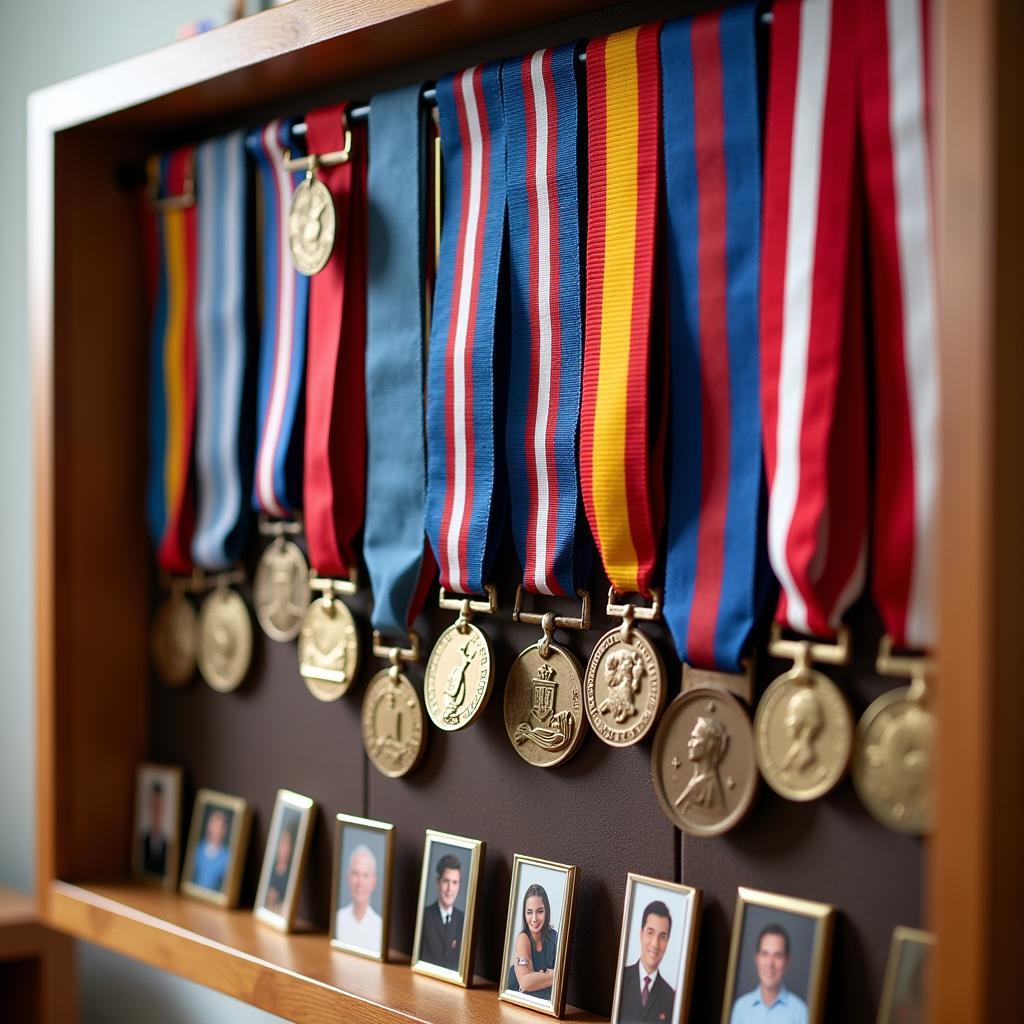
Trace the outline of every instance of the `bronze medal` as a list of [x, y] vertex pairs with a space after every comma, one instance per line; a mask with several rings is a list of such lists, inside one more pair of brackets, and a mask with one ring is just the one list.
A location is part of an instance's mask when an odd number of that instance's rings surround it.
[[669, 705], [655, 734], [651, 762], [652, 781], [659, 803], [670, 821], [687, 834], [704, 837], [720, 835], [734, 828], [749, 812], [758, 789], [758, 774], [749, 716], [742, 703], [729, 693], [718, 689], [700, 687], [684, 692]]
[[539, 767], [552, 767], [565, 761], [578, 749], [584, 735], [583, 688], [580, 666], [572, 654], [554, 644], [546, 643], [546, 657], [541, 652], [543, 640], [523, 651], [514, 662], [507, 680], [504, 703], [504, 717], [507, 732], [515, 750], [526, 762]]
[[180, 686], [189, 682], [195, 674], [197, 665], [198, 621], [193, 605], [181, 589], [174, 588], [158, 607], [152, 622], [150, 640], [150, 654], [155, 670], [162, 681], [168, 685]]
[[289, 215], [289, 236], [292, 259], [297, 270], [307, 276], [313, 276], [325, 267], [330, 257], [334, 242], [336, 229], [336, 218], [333, 198], [327, 186], [310, 171], [293, 195]]
[[204, 600], [199, 615], [198, 663], [200, 672], [209, 685], [220, 692], [229, 692], [237, 688], [245, 678], [251, 662], [253, 641], [252, 625], [248, 609], [242, 597], [235, 591], [225, 586], [217, 586]]
[[479, 717], [486, 705], [493, 687], [493, 657], [489, 641], [484, 633], [470, 622], [461, 619], [441, 634], [432, 651], [426, 667], [424, 683], [424, 696], [428, 714], [435, 725], [444, 731], [453, 731], [469, 725]]
[[281, 642], [293, 640], [298, 635], [311, 600], [308, 565], [300, 547], [279, 534], [264, 551], [257, 567], [254, 582], [254, 601], [258, 620], [266, 635], [272, 639]]
[[318, 700], [333, 701], [343, 696], [356, 678], [360, 657], [358, 630], [351, 612], [345, 604], [330, 593], [326, 593], [310, 605], [301, 627], [298, 645], [299, 668], [309, 690]]
[[414, 769], [421, 758], [425, 748], [425, 718], [421, 702], [415, 688], [396, 664], [379, 672], [370, 681], [363, 700], [361, 720], [363, 741], [369, 760], [382, 774], [394, 778], [404, 776]]

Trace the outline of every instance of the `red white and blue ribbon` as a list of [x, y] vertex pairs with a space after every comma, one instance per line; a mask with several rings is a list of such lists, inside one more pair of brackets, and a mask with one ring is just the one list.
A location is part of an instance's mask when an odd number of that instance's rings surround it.
[[195, 563], [209, 570], [225, 569], [241, 557], [247, 540], [250, 517], [249, 486], [252, 469], [253, 406], [247, 385], [253, 377], [250, 364], [254, 348], [250, 340], [251, 318], [247, 269], [249, 195], [248, 162], [244, 133], [236, 132], [206, 142], [197, 147], [195, 172], [198, 207], [196, 338], [198, 359], [195, 461], [197, 491], [196, 524], [192, 547]]
[[436, 85], [445, 171], [441, 250], [436, 283], [428, 371], [427, 435], [428, 453], [427, 532], [439, 566], [442, 586], [455, 594], [482, 594], [501, 533], [503, 414], [497, 407], [495, 329], [505, 227], [505, 145], [498, 63], [446, 75]]
[[302, 484], [302, 403], [305, 362], [309, 279], [295, 269], [290, 258], [289, 215], [292, 194], [303, 178], [303, 172], [286, 172], [283, 166], [284, 151], [290, 146], [291, 121], [277, 119], [248, 135], [248, 145], [256, 160], [262, 188], [263, 236], [263, 319], [260, 348], [257, 415], [258, 427], [253, 501], [255, 509], [276, 518], [291, 518], [301, 506]]
[[682, 661], [698, 667], [737, 672], [757, 614], [761, 593], [759, 567], [763, 562], [762, 481], [758, 315], [761, 198], [760, 135], [754, 3], [665, 24], [661, 34], [663, 137], [667, 208], [667, 270], [670, 305], [672, 434], [664, 613]]
[[578, 473], [578, 431], [582, 386], [582, 330], [579, 173], [579, 87], [575, 46], [566, 44], [502, 64], [502, 97], [505, 116], [511, 300], [510, 377], [506, 445], [514, 538], [523, 570], [523, 586], [530, 592], [548, 595], [574, 595], [587, 579], [591, 551], [583, 516]]

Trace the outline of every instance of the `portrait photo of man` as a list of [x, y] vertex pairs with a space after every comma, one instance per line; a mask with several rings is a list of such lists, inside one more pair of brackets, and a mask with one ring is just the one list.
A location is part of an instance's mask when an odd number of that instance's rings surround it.
[[171, 766], [141, 765], [137, 778], [133, 862], [135, 873], [148, 882], [160, 884], [167, 888], [174, 888], [177, 880], [179, 862], [181, 779], [181, 769]]
[[164, 787], [160, 780], [154, 778], [149, 785], [147, 805], [147, 823], [142, 838], [142, 865], [145, 873], [161, 877], [165, 875], [169, 842], [164, 827], [165, 802]]
[[349, 856], [344, 870], [349, 899], [336, 913], [335, 937], [343, 943], [378, 953], [382, 951], [382, 918], [370, 903], [378, 885], [378, 871], [377, 858], [367, 845], [361, 844], [355, 847]]
[[642, 913], [640, 928], [640, 954], [637, 960], [623, 969], [618, 1024], [638, 1024], [649, 1021], [670, 1021], [675, 1000], [675, 990], [665, 979], [659, 971], [668, 946], [672, 928], [672, 917], [664, 901], [656, 900], [646, 905]]
[[758, 982], [756, 987], [737, 998], [732, 1009], [731, 1024], [759, 1024], [768, 1020], [774, 1024], [808, 1024], [808, 1008], [804, 1000], [786, 987], [785, 980], [791, 957], [790, 936], [781, 923], [772, 922], [762, 926], [758, 934], [754, 955], [754, 963]]
[[421, 940], [420, 959], [453, 971], [458, 970], [465, 916], [463, 911], [454, 905], [461, 887], [462, 865], [458, 857], [450, 853], [440, 857], [436, 864], [436, 899], [424, 908]]

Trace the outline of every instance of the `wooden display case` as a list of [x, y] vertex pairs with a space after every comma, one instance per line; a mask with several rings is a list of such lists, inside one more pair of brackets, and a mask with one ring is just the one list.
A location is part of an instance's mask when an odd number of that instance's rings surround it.
[[[322, 930], [283, 936], [256, 924], [248, 911], [226, 912], [127, 882], [134, 770], [143, 759], [180, 757], [200, 785], [232, 780], [217, 750], [231, 698], [197, 692], [179, 701], [153, 688], [147, 661], [147, 621], [153, 590], [151, 555], [143, 524], [147, 338], [138, 238], [139, 199], [128, 174], [151, 150], [344, 96], [358, 97], [474, 62], [712, 6], [703, 2], [404, 0], [297, 0], [280, 8], [36, 93], [29, 103], [29, 271], [36, 444], [38, 767], [38, 901], [51, 925], [292, 1019], [535, 1021], [537, 1015], [498, 1003], [493, 981], [465, 990], [413, 975], [406, 963], [374, 964], [332, 951]], [[939, 931], [936, 1021], [987, 1020], [1010, 1011], [1024, 940], [1012, 917], [1021, 900], [1024, 835], [1009, 807], [1019, 807], [1024, 776], [1011, 761], [1024, 738], [1024, 688], [1016, 684], [1024, 496], [1018, 455], [1024, 408], [1018, 398], [1024, 299], [1013, 281], [1007, 235], [1022, 237], [1021, 143], [1008, 128], [1021, 120], [1022, 13], [1013, 0], [937, 0], [938, 42], [932, 60], [943, 333], [943, 451], [942, 636], [937, 769], [939, 826], [931, 847], [926, 921]], [[850, 927], [838, 931], [832, 1021], [860, 1020], [878, 986], [889, 937], [872, 924], [902, 908], [919, 917], [920, 851], [870, 825], [849, 792], [813, 814], [770, 799], [736, 840], [683, 841], [645, 802], [645, 748], [611, 761], [609, 752], [588, 750], [577, 767], [534, 784], [562, 809], [565, 834], [548, 849], [521, 850], [582, 863], [581, 930], [572, 968], [584, 978], [569, 998], [600, 1007], [610, 1000], [611, 979], [591, 981], [614, 953], [625, 873], [621, 851], [636, 817], [654, 829], [648, 863], [627, 866], [704, 887], [713, 897], [706, 912], [693, 1019], [714, 1019], [725, 967], [723, 950], [736, 882], [824, 898], [848, 910]], [[445, 766], [435, 759], [404, 789], [371, 776], [361, 761], [321, 799], [328, 819], [339, 809], [394, 819], [417, 851], [426, 824], [476, 834], [453, 820], [425, 820], [433, 788], [448, 785]], [[503, 736], [486, 721], [475, 727], [477, 747], [448, 744], [449, 763], [466, 765]], [[484, 880], [492, 892], [482, 911], [503, 926], [507, 871]], [[265, 685], [235, 706], [246, 723], [268, 713]], [[262, 679], [281, 674], [284, 654], [266, 654], [255, 670]], [[348, 738], [359, 736], [345, 710], [329, 726]], [[858, 702], [877, 693], [877, 681], [853, 678]], [[313, 892], [328, 864], [323, 845], [312, 861]], [[277, 785], [291, 785], [283, 769], [262, 795], [265, 817]], [[313, 754], [308, 770], [340, 761], [331, 750]], [[482, 833], [500, 866], [509, 851]], [[636, 806], [603, 795], [637, 794]], [[872, 980], [865, 995], [856, 989], [865, 971]], [[585, 1011], [570, 1011], [574, 1020], [600, 1020]], [[505, 653], [525, 634], [509, 632]]]

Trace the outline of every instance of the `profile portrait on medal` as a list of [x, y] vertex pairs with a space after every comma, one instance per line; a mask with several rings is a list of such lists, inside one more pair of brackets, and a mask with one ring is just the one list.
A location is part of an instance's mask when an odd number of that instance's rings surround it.
[[335, 859], [333, 871], [332, 925], [331, 942], [333, 946], [377, 960], [386, 960], [394, 831], [392, 825], [338, 813], [336, 820]]
[[722, 1024], [752, 1024], [769, 1019], [780, 1024], [818, 1024], [823, 1017], [834, 908], [825, 904], [741, 888], [738, 896], [723, 1011]]
[[513, 864], [509, 907], [498, 998], [560, 1016], [564, 1010], [568, 953], [574, 911], [577, 868], [522, 856], [517, 854]]
[[931, 1019], [929, 994], [930, 990], [929, 976], [936, 937], [929, 932], [907, 927], [896, 927], [893, 935], [878, 1016], [878, 1024], [924, 1024]]
[[477, 893], [485, 846], [481, 841], [453, 836], [428, 829], [425, 840], [412, 960], [413, 970], [467, 986], [472, 978], [473, 942]]
[[141, 764], [136, 775], [135, 820], [132, 855], [133, 873], [141, 879], [171, 890], [177, 887], [179, 864], [182, 785], [182, 771], [178, 767], [153, 764]]
[[785, 769], [793, 769], [803, 773], [819, 760], [815, 745], [823, 729], [825, 716], [820, 701], [812, 688], [800, 688], [788, 699], [784, 720], [785, 726], [790, 743], [781, 766]]
[[244, 855], [249, 833], [251, 811], [243, 799], [203, 788], [196, 796], [181, 888], [186, 893], [222, 906], [235, 906], [244, 865]]
[[279, 790], [276, 797], [254, 907], [254, 914], [258, 919], [283, 931], [291, 931], [307, 853], [315, 805], [312, 800], [287, 790]]
[[687, 758], [692, 766], [692, 774], [675, 802], [680, 808], [699, 807], [711, 810], [717, 810], [725, 806], [725, 794], [719, 769], [728, 749], [729, 735], [722, 721], [710, 713], [697, 717], [687, 742]]
[[630, 874], [628, 878], [611, 1019], [612, 1024], [643, 1024], [648, 1021], [678, 1024], [685, 1020], [690, 1001], [701, 897], [700, 891], [690, 887]]

